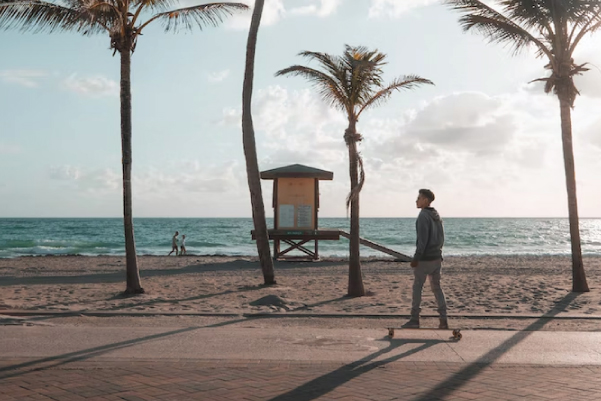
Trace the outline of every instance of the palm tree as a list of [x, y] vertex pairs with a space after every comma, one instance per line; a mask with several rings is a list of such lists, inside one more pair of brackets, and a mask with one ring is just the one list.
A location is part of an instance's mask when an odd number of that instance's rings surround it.
[[[155, 21], [162, 21], [166, 31], [176, 31], [181, 27], [191, 30], [195, 23], [201, 29], [207, 25], [216, 26], [235, 11], [249, 9], [246, 5], [239, 3], [213, 3], [166, 11], [173, 2], [165, 0], [66, 0], [62, 3], [39, 0], [18, 0], [8, 3], [0, 3], [0, 28], [19, 28], [23, 31], [75, 31], [85, 35], [107, 33], [110, 37], [110, 48], [120, 54], [121, 67], [120, 72], [121, 129], [122, 151], [124, 225], [126, 260], [126, 294], [144, 293], [140, 280], [135, 244], [132, 211], [132, 197], [131, 176], [132, 160], [131, 83], [130, 79], [131, 57], [135, 49], [138, 38], [149, 24]], [[145, 21], [139, 20], [144, 11], [154, 14]]]
[[601, 26], [601, 3], [597, 0], [498, 0], [499, 11], [478, 0], [444, 0], [455, 9], [464, 14], [460, 19], [460, 23], [465, 31], [473, 29], [484, 34], [490, 42], [506, 43], [513, 48], [514, 54], [532, 45], [536, 48], [536, 57], [546, 57], [549, 63], [544, 67], [550, 71], [550, 76], [534, 80], [545, 82], [545, 93], [553, 92], [559, 98], [564, 163], [566, 178], [572, 258], [573, 292], [589, 292], [582, 259], [577, 202], [574, 160], [572, 141], [571, 110], [579, 93], [574, 84], [573, 77], [587, 71], [586, 64], [575, 64], [573, 54], [577, 46], [585, 35], [593, 32]]
[[243, 144], [247, 170], [247, 177], [250, 193], [257, 248], [265, 285], [271, 285], [276, 284], [274, 272], [273, 260], [271, 258], [262, 192], [257, 156], [254, 131], [251, 108], [254, 73], [254, 66], [257, 37], [264, 6], [264, 0], [255, 0], [255, 6], [253, 11], [247, 44], [245, 71], [243, 86], [242, 128], [243, 134]]
[[359, 246], [359, 194], [365, 181], [363, 161], [357, 149], [357, 145], [362, 139], [356, 128], [359, 118], [363, 111], [388, 99], [394, 90], [412, 89], [422, 84], [434, 84], [429, 80], [413, 75], [398, 78], [388, 85], [384, 85], [382, 78], [386, 55], [377, 51], [371, 51], [364, 47], [351, 47], [345, 44], [345, 50], [342, 56], [334, 56], [324, 53], [302, 51], [299, 55], [318, 62], [322, 70], [299, 65], [295, 65], [277, 72], [276, 76], [288, 75], [301, 76], [312, 82], [323, 99], [331, 105], [346, 113], [349, 125], [345, 131], [344, 138], [349, 154], [350, 191], [346, 200], [346, 207], [350, 209], [350, 243], [348, 296], [365, 296], [361, 270]]

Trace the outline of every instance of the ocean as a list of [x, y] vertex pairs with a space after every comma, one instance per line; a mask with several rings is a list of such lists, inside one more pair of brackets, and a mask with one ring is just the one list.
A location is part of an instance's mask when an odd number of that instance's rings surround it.
[[[123, 223], [121, 218], [0, 218], [0, 259], [29, 255], [124, 255]], [[444, 256], [485, 255], [570, 255], [569, 220], [560, 218], [444, 218], [446, 238]], [[134, 226], [137, 251], [138, 255], [167, 255], [171, 248], [171, 238], [176, 230], [186, 235], [186, 247], [189, 254], [242, 256], [256, 255], [256, 247], [250, 233], [253, 228], [251, 218], [134, 218]], [[415, 245], [415, 218], [361, 218], [361, 237], [408, 255], [413, 253]], [[580, 224], [583, 255], [601, 255], [601, 219], [581, 219]], [[348, 239], [342, 238], [338, 241], [319, 241], [320, 256], [348, 256]], [[335, 228], [349, 231], [349, 220], [345, 218], [319, 218], [320, 228]], [[361, 249], [361, 256], [388, 256], [363, 245]], [[273, 219], [267, 219], [268, 227], [273, 227]]]

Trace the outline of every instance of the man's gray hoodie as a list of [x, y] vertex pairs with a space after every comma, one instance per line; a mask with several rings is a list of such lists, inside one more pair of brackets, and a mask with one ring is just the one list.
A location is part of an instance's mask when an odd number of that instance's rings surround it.
[[416, 224], [417, 237], [415, 254], [413, 258], [414, 261], [429, 261], [442, 259], [442, 248], [444, 244], [444, 230], [442, 221], [437, 211], [433, 207], [428, 207], [422, 209], [417, 219]]

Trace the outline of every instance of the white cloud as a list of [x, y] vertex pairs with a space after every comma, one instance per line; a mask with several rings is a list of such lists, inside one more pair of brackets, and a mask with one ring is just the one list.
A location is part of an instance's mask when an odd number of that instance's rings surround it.
[[338, 8], [342, 4], [342, 0], [309, 0], [307, 4], [299, 7], [293, 8], [290, 11], [291, 14], [295, 15], [315, 15], [319, 17], [325, 17], [334, 14]]
[[[141, 195], [147, 198], [167, 198], [177, 195], [192, 193], [210, 193], [219, 194], [232, 191], [240, 186], [239, 180], [236, 176], [235, 171], [238, 166], [236, 162], [230, 162], [217, 166], [207, 166], [196, 160], [185, 160], [172, 163], [168, 166], [160, 169], [150, 166], [145, 167], [142, 171], [132, 174], [132, 187], [134, 194]], [[121, 171], [114, 169], [88, 170], [84, 168], [67, 165], [50, 167], [49, 177], [54, 180], [61, 181], [84, 193], [91, 195], [106, 193], [120, 194], [122, 186], [122, 180]]]
[[241, 128], [241, 119], [242, 113], [240, 109], [228, 108], [224, 108], [222, 111], [222, 118], [216, 122], [218, 125], [235, 126]]
[[[365, 216], [413, 215], [414, 211], [414, 192], [423, 187], [431, 187], [440, 197], [439, 204], [447, 216], [558, 216], [566, 214], [565, 197], [556, 195], [565, 192], [559, 109], [556, 98], [536, 89], [530, 83], [502, 95], [492, 96], [479, 92], [460, 92], [434, 98], [415, 109], [403, 111], [395, 118], [376, 118], [373, 113], [364, 115], [357, 128], [364, 138], [359, 147], [365, 162], [366, 182], [362, 195], [362, 210]], [[345, 216], [345, 197], [348, 191], [348, 153], [342, 137], [346, 124], [344, 113], [330, 108], [311, 90], [291, 91], [282, 86], [272, 85], [258, 91], [252, 108], [261, 170], [299, 163], [334, 172], [334, 181], [320, 183], [321, 203], [320, 216]], [[594, 111], [601, 107], [601, 101], [583, 97], [573, 113], [576, 166], [600, 156], [601, 149], [590, 145], [601, 146], [601, 120]], [[593, 170], [577, 168], [579, 191], [590, 193], [596, 180]], [[224, 109], [221, 123], [240, 126], [240, 109]], [[264, 185], [264, 196], [268, 205], [272, 187]], [[529, 199], [526, 206], [522, 201], [521, 192]]]
[[[265, 0], [265, 2], [261, 19], [261, 26], [268, 26], [273, 25], [285, 16], [286, 10], [282, 0]], [[242, 13], [238, 13], [229, 18], [226, 23], [226, 27], [241, 30], [246, 30], [249, 28], [252, 14], [252, 11]], [[254, 0], [242, 0], [241, 2], [246, 4], [253, 8], [254, 8]]]
[[3, 82], [7, 83], [16, 84], [30, 88], [39, 87], [39, 80], [49, 75], [46, 71], [32, 70], [0, 70], [0, 78]]
[[[384, 17], [391, 18], [397, 18], [411, 10], [436, 4], [441, 4], [443, 0], [370, 0], [370, 6], [368, 14], [369, 18], [380, 18]], [[497, 10], [500, 10], [498, 0], [482, 0], [483, 3]]]
[[0, 154], [7, 154], [5, 155], [12, 154], [16, 154], [21, 153], [21, 148], [17, 145], [15, 145], [3, 142], [0, 142]]
[[[323, 152], [328, 148], [323, 145], [329, 145], [333, 143], [343, 143], [343, 136], [345, 125], [345, 121], [343, 113], [329, 107], [309, 89], [291, 92], [279, 85], [273, 85], [257, 91], [253, 105], [253, 121], [255, 125], [256, 134], [264, 136], [266, 140], [261, 144], [272, 152], [291, 151], [300, 153], [305, 152]], [[226, 108], [219, 123], [240, 127], [241, 115], [241, 109]]]
[[370, 8], [368, 14], [369, 18], [380, 18], [382, 17], [397, 18], [401, 15], [409, 10], [434, 4], [439, 2], [439, 0], [371, 0]]
[[66, 186], [91, 195], [100, 195], [108, 193], [118, 193], [122, 187], [122, 177], [120, 173], [108, 168], [97, 170], [90, 170], [80, 167], [68, 165], [62, 165], [60, 166], [52, 166], [49, 170], [49, 177], [54, 180], [62, 182]]
[[81, 176], [81, 172], [79, 168], [73, 166], [67, 165], [63, 165], [61, 166], [54, 166], [50, 167], [49, 173], [49, 177], [52, 179], [62, 181], [77, 181]]
[[226, 69], [221, 71], [209, 73], [208, 76], [208, 81], [214, 83], [222, 82], [224, 80], [228, 77], [230, 73], [230, 69]]
[[[348, 190], [348, 171], [347, 150], [343, 137], [347, 122], [343, 112], [331, 108], [326, 104], [310, 89], [291, 91], [279, 85], [273, 85], [257, 91], [253, 107], [253, 117], [257, 141], [260, 171], [298, 163], [334, 172], [335, 181], [320, 184], [321, 198], [329, 200], [323, 204], [319, 214], [333, 216], [340, 216], [345, 214], [344, 200]], [[221, 123], [230, 123], [240, 127], [240, 110], [231, 108], [225, 110]], [[271, 186], [264, 183], [264, 195], [266, 205], [270, 205]]]
[[102, 76], [97, 76], [81, 78], [77, 77], [77, 74], [73, 74], [63, 81], [64, 86], [69, 90], [81, 94], [95, 97], [104, 96], [118, 96], [120, 88], [118, 82], [112, 80]]
[[381, 144], [378, 151], [391, 156], [403, 154], [408, 158], [438, 158], [446, 152], [468, 153], [479, 156], [487, 156], [498, 151], [509, 143], [513, 138], [516, 128], [515, 116], [503, 110], [503, 98], [492, 98], [480, 93], [460, 93], [435, 98], [421, 109], [415, 115], [407, 124], [400, 125], [397, 129], [397, 134]]
[[[337, 10], [344, 0], [297, 0], [293, 2], [289, 2], [282, 0], [266, 0], [265, 3], [261, 20], [261, 26], [270, 26], [275, 24], [289, 16], [315, 16], [323, 18], [333, 15]], [[250, 24], [252, 13], [248, 12], [249, 13], [237, 14], [228, 19], [226, 26], [235, 29], [248, 29]], [[244, 3], [248, 5], [252, 8], [254, 5], [254, 0], [240, 0]]]
[[586, 142], [596, 147], [601, 150], [601, 118], [598, 118], [582, 131], [582, 135]]

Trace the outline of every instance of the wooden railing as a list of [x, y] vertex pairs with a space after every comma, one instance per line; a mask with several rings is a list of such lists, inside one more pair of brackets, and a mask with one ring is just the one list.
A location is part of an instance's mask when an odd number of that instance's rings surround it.
[[[408, 256], [381, 245], [365, 239], [361, 237], [359, 240], [360, 244], [390, 255], [396, 258], [397, 260], [405, 262], [409, 262], [413, 259]], [[346, 237], [344, 238], [350, 239], [350, 234], [342, 230], [339, 231], [341, 236]]]

